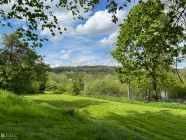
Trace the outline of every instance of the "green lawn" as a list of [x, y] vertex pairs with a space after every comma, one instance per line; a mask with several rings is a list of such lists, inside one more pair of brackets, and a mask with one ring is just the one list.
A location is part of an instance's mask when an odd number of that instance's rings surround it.
[[[170, 139], [174, 140], [178, 139], [182, 140], [186, 139], [186, 110], [183, 108], [172, 109], [174, 108], [164, 108], [160, 106], [151, 104], [139, 104], [123, 102], [80, 96], [75, 96], [64, 94], [39, 94], [27, 95], [23, 97], [13, 95], [9, 93], [0, 91], [0, 133], [16, 133], [19, 139], [40, 140], [69, 140], [67, 139], [78, 140], [84, 139], [91, 140], [115, 140], [119, 139], [123, 140], [128, 139], [136, 140], [151, 139], [157, 140]], [[66, 108], [75, 108], [75, 116], [66, 115], [62, 112]]]

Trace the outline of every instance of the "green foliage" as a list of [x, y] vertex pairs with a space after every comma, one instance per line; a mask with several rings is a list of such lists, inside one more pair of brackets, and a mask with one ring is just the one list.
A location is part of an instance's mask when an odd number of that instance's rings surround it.
[[122, 84], [116, 79], [114, 75], [101, 74], [91, 75], [83, 73], [63, 73], [57, 74], [53, 73], [49, 73], [49, 80], [46, 85], [46, 90], [48, 91], [52, 91], [61, 93], [65, 92], [69, 92], [77, 94], [82, 93], [80, 92], [87, 94], [93, 94], [118, 95], [126, 96], [126, 85]]
[[122, 84], [112, 75], [106, 75], [100, 78], [94, 79], [89, 76], [90, 77], [86, 77], [90, 79], [85, 81], [88, 81], [86, 82], [85, 83], [85, 87], [84, 92], [87, 94], [97, 94], [106, 95], [110, 95], [117, 96], [115, 95], [126, 96], [127, 94], [127, 92], [126, 85]]
[[[66, 28], [62, 29], [58, 23], [58, 20], [54, 12], [53, 14], [52, 8], [59, 8], [59, 9], [63, 8], [63, 9], [71, 11], [75, 19], [76, 18], [83, 19], [82, 12], [88, 12], [94, 10], [95, 6], [100, 3], [100, 0], [70, 0], [72, 1], [62, 0], [60, 1], [55, 3], [55, 7], [51, 7], [52, 3], [55, 1], [51, 0], [51, 4], [48, 0], [46, 4], [46, 2], [35, 0], [30, 1], [26, 0], [27, 1], [20, 0], [16, 1], [10, 0], [4, 0], [0, 2], [1, 7], [2, 6], [8, 6], [11, 10], [7, 11], [0, 10], [0, 18], [1, 16], [0, 24], [3, 28], [5, 26], [13, 28], [11, 20], [17, 20], [21, 21], [26, 24], [26, 25], [28, 29], [26, 30], [22, 27], [18, 28], [17, 31], [19, 32], [20, 36], [25, 37], [24, 40], [27, 45], [29, 41], [33, 41], [32, 46], [33, 47], [41, 47], [43, 41], [48, 40], [47, 38], [40, 38], [38, 34], [34, 31], [36, 31], [41, 27], [42, 31], [46, 29], [50, 31], [52, 36], [56, 36], [56, 30], [60, 35], [64, 31], [66, 31]], [[178, 23], [180, 23], [184, 24], [185, 20], [183, 23], [182, 17], [184, 19], [185, 14], [185, 10], [186, 4], [185, 0], [180, 0], [179, 2], [176, 0], [172, 0], [171, 2], [168, 0], [164, 0], [165, 5], [166, 5], [170, 10], [168, 14], [172, 22], [174, 20], [173, 25], [178, 25]], [[124, 9], [128, 4], [132, 2], [133, 1], [131, 0], [127, 0], [123, 2], [122, 3], [115, 0], [107, 0], [106, 3], [107, 1], [106, 9], [108, 9], [108, 12], [113, 14], [112, 16], [112, 20], [115, 24], [118, 20], [116, 16], [117, 11], [120, 10]], [[140, 3], [144, 0], [139, 0], [139, 4]], [[133, 0], [134, 3], [136, 1], [134, 0]]]
[[157, 84], [158, 80], [162, 80], [163, 75], [167, 72], [171, 70], [172, 66], [182, 59], [186, 57], [182, 52], [183, 46], [180, 45], [184, 38], [184, 28], [180, 26], [172, 26], [172, 22], [168, 16], [163, 12], [164, 8], [164, 4], [161, 4], [160, 0], [155, 0], [153, 1], [149, 1], [141, 3], [132, 8], [127, 17], [124, 23], [121, 27], [119, 37], [118, 35], [117, 47], [112, 53], [113, 57], [120, 63], [122, 64], [122, 67], [118, 70], [118, 74], [121, 81], [125, 81], [143, 76], [151, 78], [153, 88], [155, 97], [157, 96]]
[[58, 73], [58, 74], [64, 72], [70, 72], [81, 73], [92, 74], [96, 75], [94, 74], [114, 74], [114, 72], [116, 69], [116, 67], [112, 66], [76, 66], [78, 67], [68, 66], [69, 67], [65, 66], [61, 66], [59, 67], [51, 68], [53, 72]]
[[60, 93], [69, 92], [73, 92], [72, 85], [73, 87], [72, 79], [68, 77], [66, 73], [57, 74], [53, 73], [48, 73], [48, 79], [49, 79], [46, 84], [46, 90], [49, 91], [54, 91]]
[[5, 34], [2, 37], [3, 45], [4, 45], [2, 49], [0, 51], [0, 68], [1, 66], [0, 75], [0, 87], [14, 92], [17, 93], [39, 92], [44, 92], [45, 88], [45, 84], [47, 80], [47, 76], [46, 72], [49, 69], [48, 65], [44, 64], [42, 60], [42, 57], [38, 55], [35, 51], [36, 50], [31, 49], [19, 40], [20, 38], [19, 36], [16, 32], [9, 35]]
[[[62, 0], [58, 2], [55, 1], [54, 7], [51, 7], [52, 3], [54, 3], [54, 1], [47, 1], [47, 3], [42, 1], [34, 0], [31, 1], [27, 0], [26, 1], [20, 0], [16, 1], [10, 0], [5, 0], [0, 2], [0, 6], [8, 6], [11, 10], [7, 11], [0, 10], [0, 15], [1, 19], [0, 21], [0, 25], [4, 27], [5, 26], [13, 28], [12, 24], [12, 20], [18, 20], [26, 23], [26, 25], [28, 29], [26, 30], [22, 27], [18, 28], [17, 30], [21, 36], [26, 38], [23, 39], [27, 45], [29, 41], [33, 41], [34, 42], [30, 45], [33, 47], [40, 47], [42, 46], [42, 42], [48, 40], [47, 38], [42, 38], [34, 31], [36, 31], [41, 28], [41, 30], [45, 30], [46, 29], [50, 31], [52, 36], [55, 36], [57, 33], [62, 34], [62, 32], [68, 30], [65, 28], [61, 28], [59, 24], [58, 25], [58, 20], [55, 14], [52, 9], [53, 8], [57, 8], [71, 11], [74, 17], [74, 18], [83, 19], [83, 18], [82, 14], [93, 10], [95, 6], [95, 5], [100, 3], [99, 0], [73, 0], [69, 1], [65, 0]], [[112, 20], [112, 21], [116, 23], [118, 19], [115, 15], [118, 7], [119, 7], [118, 4], [114, 1], [107, 1], [108, 5], [105, 7], [109, 10], [108, 11], [113, 13]], [[123, 7], [122, 4], [120, 7]], [[5, 21], [7, 22], [2, 22]]]
[[[114, 76], [115, 75], [110, 75], [106, 73], [94, 74], [95, 75], [90, 74], [80, 73], [71, 73], [65, 72], [63, 73], [58, 74], [52, 73], [48, 73], [48, 74], [49, 79], [46, 84], [46, 89], [47, 91], [51, 91], [54, 93], [65, 93], [63, 92], [72, 93], [70, 94], [75, 93], [74, 87], [76, 83], [78, 88], [78, 80], [79, 74], [83, 75], [80, 83], [82, 82], [82, 86], [79, 87], [83, 87], [83, 82], [84, 84], [84, 88], [80, 88], [78, 91], [83, 94], [100, 95], [118, 96], [127, 97], [127, 85], [126, 83], [121, 81]], [[163, 99], [167, 100], [172, 99], [176, 99], [180, 97], [183, 99], [186, 99], [186, 94], [184, 94], [186, 91], [185, 84], [181, 84], [178, 77], [175, 73], [171, 72], [167, 72], [169, 73], [164, 74], [164, 77], [158, 77], [164, 79], [157, 82], [157, 87], [158, 94], [156, 95], [160, 98], [163, 97]], [[144, 94], [147, 93], [148, 95], [148, 100], [153, 100], [154, 98], [151, 78], [144, 75], [139, 78], [133, 77], [131, 84], [131, 90], [130, 88], [131, 94], [131, 99], [142, 100], [143, 100]], [[179, 70], [180, 75], [184, 82], [185, 82], [185, 69], [180, 69], [182, 70]], [[166, 96], [160, 95], [166, 92]], [[121, 73], [120, 76], [124, 76]]]
[[72, 92], [76, 94], [79, 94], [81, 90], [82, 92], [84, 88], [83, 75], [84, 77], [83, 73], [63, 73], [57, 74], [53, 73], [49, 73], [49, 80], [46, 84], [46, 90], [49, 91], [53, 91], [61, 93], [68, 92]]
[[73, 84], [72, 88], [73, 86], [73, 91], [76, 95], [79, 94], [80, 94], [81, 90], [82, 92], [84, 88], [83, 75], [81, 74], [76, 74], [74, 75], [72, 81], [73, 79]]
[[49, 77], [48, 75], [49, 79], [46, 84], [46, 91], [55, 91], [57, 88], [57, 82], [52, 79], [51, 78], [50, 74]]

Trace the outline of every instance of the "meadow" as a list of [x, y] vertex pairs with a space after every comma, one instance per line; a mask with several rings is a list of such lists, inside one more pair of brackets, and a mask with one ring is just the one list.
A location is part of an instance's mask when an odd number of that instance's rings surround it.
[[[83, 96], [75, 96], [68, 94], [41, 94], [23, 95], [19, 96], [5, 91], [0, 91], [0, 133], [14, 133], [19, 140], [25, 139], [32, 140], [49, 140], [53, 139], [60, 140], [65, 140], [69, 139], [76, 140], [118, 140], [128, 139], [135, 140], [141, 140], [152, 139], [157, 140], [171, 139], [173, 140], [178, 139], [182, 140], [186, 138], [186, 112], [184, 106], [175, 108], [174, 104], [172, 109], [171, 107], [173, 103], [167, 103], [167, 107], [157, 103], [153, 104], [154, 103], [130, 102], [114, 99], [98, 98]], [[74, 108], [75, 112], [73, 116], [64, 113], [64, 109], [68, 108]]]

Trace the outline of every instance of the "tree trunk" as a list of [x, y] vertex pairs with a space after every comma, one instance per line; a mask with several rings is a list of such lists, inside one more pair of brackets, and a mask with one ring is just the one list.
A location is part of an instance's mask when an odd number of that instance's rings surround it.
[[155, 101], [157, 101], [158, 97], [157, 96], [157, 82], [155, 78], [153, 78], [153, 84], [152, 82], [153, 86], [153, 90], [154, 96]]
[[151, 99], [151, 95], [150, 97], [151, 93], [150, 89], [148, 89], [148, 90], [149, 102]]
[[131, 97], [130, 93], [131, 95], [130, 90], [130, 80], [128, 80], [127, 83], [128, 97], [128, 99], [130, 99], [130, 95]]

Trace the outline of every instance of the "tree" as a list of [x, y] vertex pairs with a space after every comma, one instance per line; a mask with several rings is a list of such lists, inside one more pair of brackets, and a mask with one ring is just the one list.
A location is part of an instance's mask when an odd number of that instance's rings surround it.
[[73, 91], [76, 95], [80, 94], [81, 90], [82, 92], [84, 88], [84, 83], [83, 79], [84, 75], [83, 73], [72, 73], [68, 76], [72, 77], [72, 82], [73, 84], [72, 89], [73, 87]]
[[128, 69], [124, 69], [121, 67], [116, 70], [116, 74], [118, 78], [121, 83], [121, 84], [126, 83], [127, 85], [128, 99], [132, 98], [131, 97], [131, 88], [130, 90], [131, 84], [131, 80], [132, 82], [135, 78], [135, 74], [136, 76], [135, 72], [137, 72], [132, 70], [133, 69], [129, 69], [133, 67], [128, 68], [130, 67], [126, 68]]
[[184, 38], [184, 28], [181, 26], [173, 26], [172, 23], [173, 21], [164, 12], [164, 4], [162, 4], [160, 0], [150, 0], [146, 2], [143, 2], [132, 8], [128, 15], [126, 20], [120, 29], [120, 32], [116, 46], [116, 49], [112, 53], [113, 57], [120, 63], [122, 64], [122, 68], [130, 74], [135, 72], [139, 77], [144, 75], [151, 78], [152, 82], [152, 86], [154, 91], [154, 96], [157, 100], [157, 82], [164, 73], [166, 71], [170, 71], [175, 64], [183, 58], [185, 58], [185, 54], [182, 52], [184, 48], [180, 43]]
[[[3, 45], [4, 45], [2, 49], [0, 51], [0, 65], [1, 69], [0, 76], [0, 87], [14, 92], [17, 93], [23, 93], [34, 92], [37, 90], [43, 92], [45, 87], [45, 85], [47, 78], [46, 73], [49, 69], [48, 65], [44, 64], [42, 60], [42, 57], [38, 55], [37, 54], [33, 49], [31, 49], [26, 45], [19, 40], [19, 36], [16, 32], [9, 35], [5, 34], [2, 37]], [[36, 84], [36, 81], [38, 85], [38, 89], [33, 89], [33, 84]]]
[[[11, 19], [17, 20], [21, 21], [20, 20], [24, 23], [23, 25], [27, 26], [27, 30], [22, 26], [21, 27], [17, 29], [19, 33], [22, 37], [26, 37], [24, 39], [25, 43], [27, 43], [27, 41], [33, 41], [32, 46], [33, 47], [37, 47], [37, 46], [41, 47], [43, 41], [47, 40], [47, 38], [40, 38], [36, 32], [34, 31], [37, 31], [40, 26], [42, 30], [47, 29], [49, 29], [52, 35], [55, 36], [56, 32], [55, 33], [55, 28], [60, 34], [67, 29], [62, 29], [58, 24], [58, 20], [57, 18], [52, 11], [51, 4], [52, 3], [56, 2], [55, 8], [59, 8], [57, 9], [63, 8], [71, 11], [75, 18], [83, 19], [82, 12], [81, 14], [81, 9], [84, 9], [83, 12], [87, 12], [93, 10], [94, 10], [95, 6], [100, 3], [100, 0], [61, 0], [57, 2], [53, 0], [49, 1], [49, 0], [42, 1], [44, 0], [1, 0], [0, 5], [5, 6], [7, 5], [12, 9], [6, 13], [5, 11], [1, 10], [0, 11], [0, 25], [3, 26], [8, 26], [12, 28]], [[186, 10], [185, 11], [186, 4], [185, 0], [172, 0], [170, 3], [170, 0], [162, 0], [169, 8], [169, 14], [170, 18], [174, 21], [175, 21], [175, 25], [184, 19]], [[113, 13], [112, 20], [113, 22], [117, 22], [118, 18], [117, 20], [116, 14], [118, 9], [121, 10], [128, 5], [131, 1], [132, 0], [126, 0], [121, 4], [115, 0], [107, 0], [107, 3], [106, 8], [109, 12]], [[133, 2], [141, 2], [144, 0], [133, 0]]]

